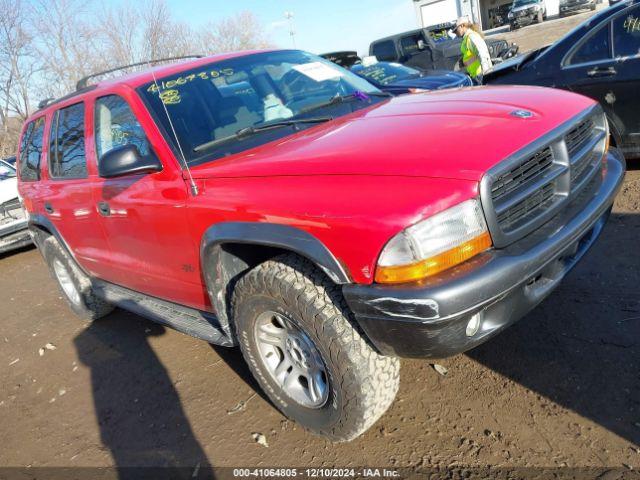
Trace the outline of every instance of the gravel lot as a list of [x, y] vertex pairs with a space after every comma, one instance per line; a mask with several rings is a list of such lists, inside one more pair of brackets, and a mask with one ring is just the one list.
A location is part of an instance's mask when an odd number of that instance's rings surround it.
[[[91, 326], [76, 319], [61, 298], [38, 252], [32, 248], [0, 257], [0, 301], [3, 325], [0, 342], [0, 466], [161, 466], [165, 465], [280, 466], [472, 467], [489, 465], [508, 468], [561, 466], [640, 469], [640, 254], [640, 169], [632, 163], [610, 221], [600, 240], [554, 294], [524, 319], [493, 340], [469, 353], [438, 362], [448, 369], [448, 376], [439, 375], [427, 361], [403, 361], [401, 389], [391, 409], [369, 432], [351, 443], [335, 445], [309, 434], [286, 419], [260, 395], [238, 351], [214, 347], [120, 310]], [[510, 34], [523, 45], [549, 38], [545, 23]], [[548, 23], [555, 36], [572, 27], [579, 16]], [[253, 433], [263, 434], [269, 447], [254, 442]]]

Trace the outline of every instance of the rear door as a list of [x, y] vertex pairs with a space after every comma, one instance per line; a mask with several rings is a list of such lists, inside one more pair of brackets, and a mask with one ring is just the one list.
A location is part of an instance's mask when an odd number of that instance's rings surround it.
[[78, 262], [91, 274], [99, 276], [104, 272], [104, 266], [100, 260], [105, 255], [106, 249], [105, 238], [99, 226], [96, 212], [93, 206], [91, 187], [96, 175], [95, 170], [89, 171], [87, 163], [85, 134], [87, 129], [86, 121], [85, 102], [79, 102], [62, 107], [54, 112], [51, 119], [49, 131], [49, 154], [47, 160], [46, 178], [42, 179], [43, 213], [49, 219], [71, 249]]
[[[199, 244], [193, 241], [189, 231], [186, 210], [188, 191], [180, 169], [175, 166], [172, 158], [159, 158], [163, 164], [163, 172], [128, 175], [117, 178], [96, 178], [93, 190], [93, 208], [99, 215], [99, 223], [107, 238], [109, 246], [109, 271], [102, 278], [137, 291], [200, 309], [208, 308], [209, 303], [200, 273], [199, 258]], [[101, 157], [110, 151], [124, 145], [134, 144], [142, 155], [153, 155], [159, 159], [158, 150], [152, 146], [132, 107], [130, 102], [141, 102], [133, 94], [125, 99], [126, 92], [103, 95], [95, 99], [92, 115], [93, 130], [91, 154], [99, 166]]]

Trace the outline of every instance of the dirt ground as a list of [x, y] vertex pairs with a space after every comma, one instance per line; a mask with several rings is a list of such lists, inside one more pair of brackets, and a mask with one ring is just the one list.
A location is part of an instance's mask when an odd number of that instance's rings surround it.
[[[214, 347], [120, 310], [93, 324], [84, 324], [74, 317], [61, 298], [37, 250], [28, 249], [0, 257], [0, 303], [2, 326], [0, 341], [0, 466], [161, 466], [165, 465], [278, 466], [472, 467], [489, 465], [508, 468], [584, 467], [640, 469], [640, 254], [640, 168], [632, 164], [608, 225], [592, 250], [544, 303], [506, 332], [473, 351], [439, 362], [449, 370], [443, 377], [424, 360], [403, 361], [401, 388], [393, 406], [371, 430], [350, 444], [334, 444], [309, 434], [286, 419], [260, 395], [237, 350]], [[264, 435], [268, 447], [253, 441], [255, 432]]]

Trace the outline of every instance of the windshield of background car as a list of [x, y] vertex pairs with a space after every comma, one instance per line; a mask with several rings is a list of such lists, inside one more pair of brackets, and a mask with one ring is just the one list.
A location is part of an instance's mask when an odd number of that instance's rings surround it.
[[12, 167], [8, 165], [3, 162], [0, 162], [0, 180], [3, 180], [16, 177], [16, 171]]
[[536, 4], [537, 2], [537, 0], [515, 0], [513, 4], [513, 8], [521, 7], [522, 6]]
[[[253, 54], [209, 64], [158, 79], [138, 89], [172, 144], [182, 150], [188, 164], [198, 164], [261, 145], [290, 134], [297, 129], [308, 128], [312, 123], [260, 130], [257, 134], [232, 137], [241, 129], [281, 121], [302, 120], [319, 116], [335, 118], [383, 100], [383, 97], [370, 97], [356, 93], [381, 93], [378, 89], [351, 72], [317, 56], [300, 51], [279, 51]], [[326, 104], [334, 98], [353, 95], [349, 101]], [[234, 141], [216, 141], [230, 137]], [[175, 143], [174, 130], [180, 145]]]
[[386, 86], [400, 80], [419, 76], [421, 74], [418, 70], [395, 63], [381, 62], [367, 67], [357, 66], [351, 69], [360, 76], [375, 83]]

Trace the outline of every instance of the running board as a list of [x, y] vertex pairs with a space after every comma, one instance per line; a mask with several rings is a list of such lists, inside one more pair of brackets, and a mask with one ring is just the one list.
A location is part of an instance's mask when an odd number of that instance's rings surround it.
[[210, 343], [225, 346], [233, 346], [234, 342], [224, 333], [215, 315], [163, 300], [100, 280], [92, 279], [94, 292], [108, 302], [158, 323], [163, 324], [181, 332]]

